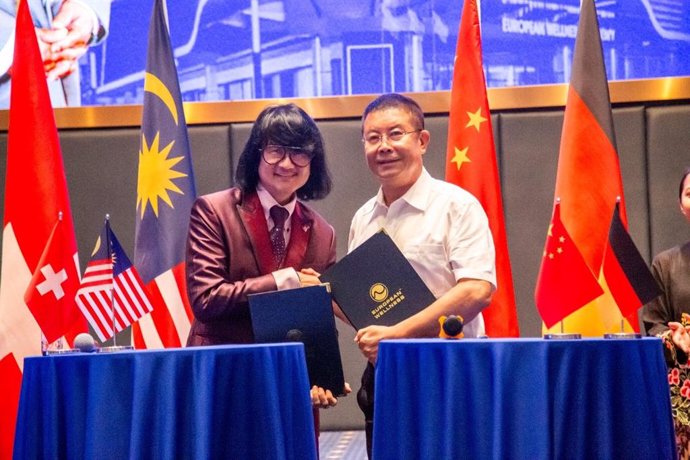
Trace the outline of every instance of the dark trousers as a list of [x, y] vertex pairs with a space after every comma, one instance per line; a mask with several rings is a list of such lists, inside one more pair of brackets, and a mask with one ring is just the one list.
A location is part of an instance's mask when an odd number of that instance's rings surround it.
[[372, 459], [372, 444], [373, 428], [374, 406], [374, 397], [375, 373], [374, 366], [369, 362], [363, 373], [361, 380], [361, 387], [357, 394], [358, 405], [364, 414], [365, 418], [365, 427], [366, 443], [368, 458]]
[[317, 460], [318, 460], [320, 456], [319, 449], [320, 424], [320, 416], [319, 409], [315, 408], [312, 408], [313, 416], [314, 420], [315, 432], [316, 452], [317, 456], [316, 455]]

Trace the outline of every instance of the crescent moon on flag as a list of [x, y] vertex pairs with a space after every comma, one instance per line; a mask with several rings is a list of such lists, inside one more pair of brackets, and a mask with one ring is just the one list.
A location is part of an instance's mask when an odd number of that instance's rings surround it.
[[91, 255], [93, 257], [98, 251], [101, 245], [101, 240], [100, 235], [99, 235], [94, 248]]
[[159, 97], [171, 114], [174, 120], [176, 125], [178, 125], [178, 117], [175, 102], [171, 93], [162, 81], [156, 76], [146, 71], [145, 76], [144, 91], [147, 91]]

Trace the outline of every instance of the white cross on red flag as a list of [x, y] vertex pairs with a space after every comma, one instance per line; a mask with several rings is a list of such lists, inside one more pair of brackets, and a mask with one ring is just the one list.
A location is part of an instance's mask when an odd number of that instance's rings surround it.
[[[50, 101], [43, 64], [27, 2], [23, 1], [18, 3], [12, 71], [5, 188], [0, 289], [0, 459], [11, 458], [24, 357], [41, 353], [41, 327], [45, 327], [45, 318], [35, 317], [25, 300], [25, 293], [30, 284], [34, 273], [59, 273], [64, 269], [68, 280], [77, 280], [71, 273], [78, 273], [76, 262], [77, 247], [73, 226], [66, 181], [55, 121]], [[53, 261], [51, 248], [45, 250], [59, 213], [63, 213], [59, 239], [62, 253], [67, 255]], [[51, 334], [69, 335], [88, 330], [86, 320], [82, 317], [71, 325], [63, 324], [61, 333], [51, 328]], [[41, 272], [40, 264], [45, 252], [51, 268]], [[64, 298], [74, 298], [74, 291], [68, 290], [63, 281]], [[35, 311], [45, 312], [45, 307], [36, 305]], [[47, 299], [56, 290], [45, 293]]]
[[38, 263], [30, 284], [25, 293], [24, 299], [46, 338], [48, 343], [52, 343], [63, 335], [74, 323], [84, 320], [75, 302], [75, 294], [79, 286], [78, 262], [75, 258], [76, 254], [67, 249], [71, 244], [64, 232], [63, 223], [60, 218], [54, 226], [42, 255]]

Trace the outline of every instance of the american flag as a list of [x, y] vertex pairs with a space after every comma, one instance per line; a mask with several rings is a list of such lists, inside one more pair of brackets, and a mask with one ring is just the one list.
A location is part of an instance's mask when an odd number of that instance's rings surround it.
[[107, 219], [103, 229], [97, 241], [76, 296], [76, 303], [102, 342], [119, 332], [152, 310], [152, 306], [147, 296], [142, 280], [125, 253], [110, 226]]

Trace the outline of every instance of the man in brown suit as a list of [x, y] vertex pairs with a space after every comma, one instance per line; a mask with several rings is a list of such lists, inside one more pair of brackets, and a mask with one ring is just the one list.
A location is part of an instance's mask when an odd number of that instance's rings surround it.
[[[258, 117], [239, 160], [236, 176], [238, 187], [199, 197], [192, 208], [186, 251], [186, 272], [188, 296], [194, 316], [186, 346], [211, 345], [254, 342], [247, 296], [250, 294], [319, 284], [319, 273], [335, 263], [336, 253], [335, 230], [317, 212], [304, 204], [301, 200], [321, 199], [331, 191], [331, 181], [326, 162], [322, 137], [314, 121], [301, 109], [293, 104], [266, 107]], [[331, 392], [315, 386], [311, 390], [312, 404], [316, 407], [330, 407], [338, 402]]]
[[[187, 345], [210, 345], [232, 343], [254, 343], [247, 299], [248, 294], [276, 290], [278, 286], [273, 273], [286, 267], [294, 271], [309, 267], [320, 273], [335, 262], [335, 240], [334, 229], [319, 214], [297, 201], [290, 222], [291, 226], [290, 237], [285, 258], [280, 267], [273, 256], [267, 221], [257, 192], [243, 193], [238, 187], [199, 197], [192, 210], [187, 250], [187, 275], [189, 299], [193, 309], [195, 318], [192, 325]], [[298, 272], [297, 277], [305, 278], [299, 283], [309, 284], [313, 275]]]

